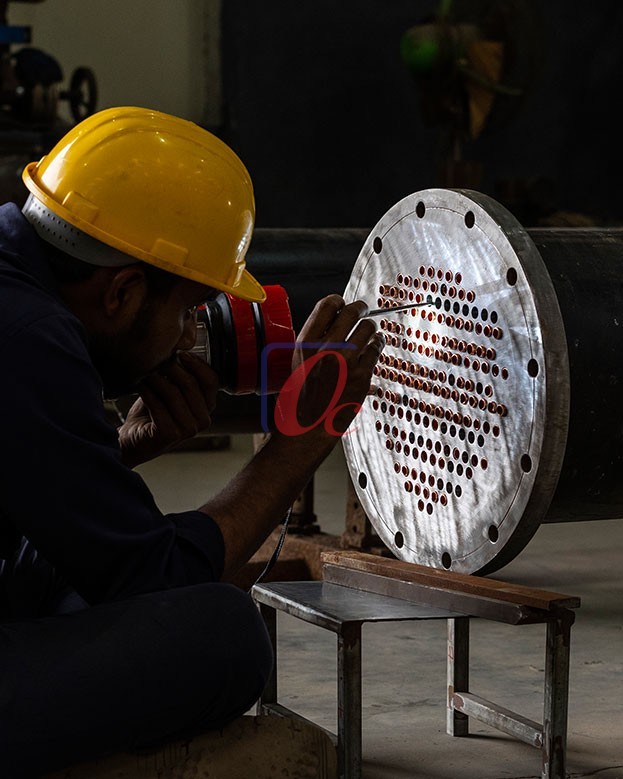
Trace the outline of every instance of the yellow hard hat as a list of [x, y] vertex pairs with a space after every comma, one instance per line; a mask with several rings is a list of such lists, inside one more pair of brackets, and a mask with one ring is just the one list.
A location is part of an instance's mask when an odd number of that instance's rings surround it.
[[[245, 300], [262, 302], [266, 296], [262, 287], [245, 268], [245, 257], [253, 231], [255, 211], [252, 183], [247, 170], [233, 151], [217, 137], [193, 123], [167, 114], [139, 107], [117, 107], [95, 113], [71, 129], [44, 158], [25, 167], [22, 178], [37, 204], [40, 214], [49, 212], [74, 233], [79, 231], [121, 252], [175, 274], [230, 293]], [[44, 227], [47, 233], [54, 232], [48, 222]]]

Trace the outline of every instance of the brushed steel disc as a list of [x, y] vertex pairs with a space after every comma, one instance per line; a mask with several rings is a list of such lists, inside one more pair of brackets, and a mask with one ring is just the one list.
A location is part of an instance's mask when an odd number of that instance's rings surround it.
[[[517, 554], [535, 532], [549, 504], [562, 466], [568, 419], [568, 365], [563, 323], [549, 275], [534, 244], [518, 222], [500, 205], [482, 194], [466, 191], [431, 189], [409, 195], [390, 209], [371, 232], [360, 253], [344, 295], [347, 301], [362, 299], [372, 308], [414, 304], [412, 309], [376, 317], [387, 344], [375, 371], [375, 389], [343, 440], [347, 464], [359, 498], [379, 537], [399, 559], [468, 573], [495, 570]], [[417, 308], [430, 297], [434, 305]]]

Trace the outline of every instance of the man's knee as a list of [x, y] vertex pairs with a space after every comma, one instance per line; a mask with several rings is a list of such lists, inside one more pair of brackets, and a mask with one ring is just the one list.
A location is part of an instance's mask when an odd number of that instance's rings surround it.
[[186, 695], [195, 700], [195, 708], [201, 727], [219, 727], [246, 712], [260, 696], [273, 668], [273, 652], [264, 621], [250, 596], [238, 588], [227, 584], [206, 584], [161, 594], [168, 608], [173, 609], [176, 615], [175, 623], [180, 632], [176, 637], [176, 642], [183, 642], [178, 662], [184, 665], [176, 671], [178, 686], [187, 690]]
[[218, 586], [223, 588], [223, 601], [229, 617], [226, 621], [230, 631], [228, 645], [232, 652], [232, 662], [238, 663], [240, 669], [244, 669], [250, 677], [255, 673], [258, 678], [258, 697], [267, 682], [273, 667], [273, 653], [272, 648], [265, 624], [257, 607], [250, 596], [235, 586], [223, 584]]
[[183, 589], [176, 596], [184, 606], [187, 631], [196, 645], [195, 662], [203, 663], [206, 676], [214, 682], [215, 674], [222, 676], [225, 686], [240, 693], [246, 691], [255, 700], [261, 693], [271, 673], [273, 662], [273, 653], [266, 627], [257, 607], [249, 595], [232, 584], [205, 584]]

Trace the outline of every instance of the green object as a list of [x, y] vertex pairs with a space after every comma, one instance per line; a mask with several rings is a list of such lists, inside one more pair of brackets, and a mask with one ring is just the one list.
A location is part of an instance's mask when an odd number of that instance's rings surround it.
[[435, 67], [439, 60], [440, 51], [437, 39], [431, 35], [432, 26], [426, 26], [412, 28], [403, 35], [400, 44], [400, 54], [403, 61], [415, 74], [429, 74]]
[[439, 19], [446, 19], [450, 15], [452, 4], [452, 0], [441, 0], [438, 15]]

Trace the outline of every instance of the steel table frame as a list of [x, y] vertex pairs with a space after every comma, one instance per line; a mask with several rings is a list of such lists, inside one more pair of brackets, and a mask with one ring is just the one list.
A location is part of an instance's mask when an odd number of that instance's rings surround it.
[[[420, 604], [399, 598], [329, 582], [288, 582], [256, 585], [251, 592], [266, 623], [275, 655], [273, 672], [258, 704], [258, 713], [304, 718], [278, 703], [278, 681], [277, 610], [282, 611], [304, 621], [334, 632], [337, 637], [337, 735], [326, 731], [337, 747], [339, 779], [361, 779], [362, 761], [361, 662], [361, 627], [364, 622], [400, 621], [427, 619], [446, 619], [448, 623], [447, 698], [447, 733], [453, 736], [467, 736], [470, 716], [542, 750], [542, 779], [565, 779], [565, 764], [568, 694], [570, 630], [575, 616], [569, 609], [556, 609], [550, 614], [529, 614], [524, 606], [518, 611], [517, 604], [507, 604], [510, 609], [492, 612], [490, 602], [484, 604], [485, 618], [512, 624], [546, 623], [547, 630], [543, 725], [537, 723], [469, 692], [469, 623], [479, 609], [477, 598], [465, 593], [464, 604], [470, 604], [472, 613], [440, 608], [439, 599], [431, 589], [433, 604]], [[451, 592], [447, 603], [462, 604], [461, 593]], [[523, 616], [521, 622], [516, 621], [518, 612]]]

